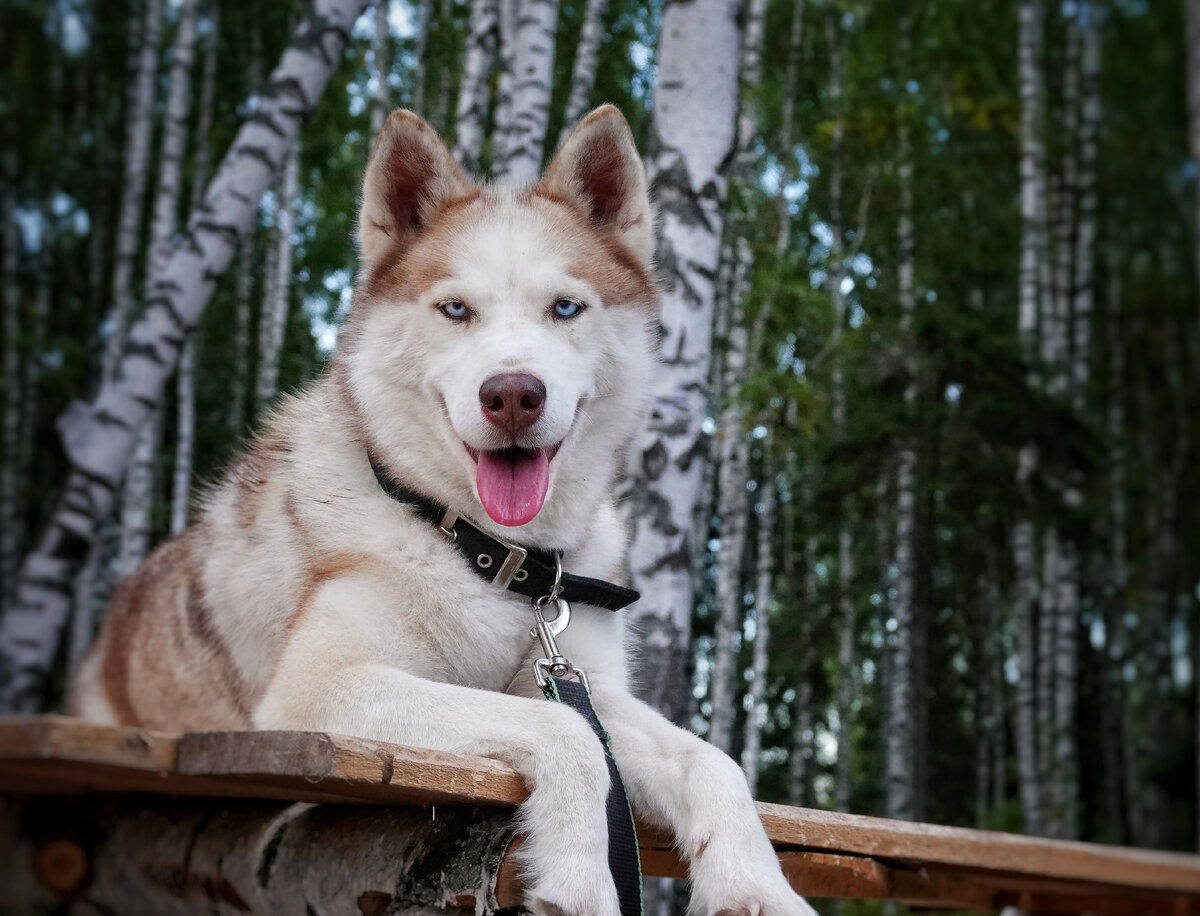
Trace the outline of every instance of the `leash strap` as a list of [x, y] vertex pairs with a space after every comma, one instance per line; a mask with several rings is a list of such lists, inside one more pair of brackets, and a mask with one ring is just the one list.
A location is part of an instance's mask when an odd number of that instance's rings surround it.
[[622, 780], [611, 752], [609, 737], [594, 709], [588, 687], [583, 683], [549, 675], [542, 688], [547, 698], [570, 707], [584, 717], [596, 735], [602, 747], [610, 778], [610, 785], [606, 801], [606, 809], [608, 832], [608, 862], [617, 890], [622, 916], [643, 916], [642, 879], [638, 842], [632, 811]]

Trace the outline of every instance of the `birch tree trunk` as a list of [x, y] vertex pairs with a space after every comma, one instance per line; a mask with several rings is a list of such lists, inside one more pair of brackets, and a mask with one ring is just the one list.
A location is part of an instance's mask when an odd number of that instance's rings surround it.
[[0, 621], [0, 664], [9, 674], [0, 687], [0, 711], [33, 712], [40, 706], [43, 686], [69, 612], [71, 576], [83, 560], [101, 520], [110, 511], [135, 438], [177, 364], [184, 335], [194, 327], [214, 287], [255, 218], [262, 193], [277, 176], [303, 124], [340, 59], [354, 21], [367, 5], [366, 0], [318, 0], [294, 33], [265, 89], [256, 116], [242, 125], [181, 242], [175, 246], [151, 294], [145, 312], [131, 330], [119, 373], [103, 385], [92, 407], [65, 430], [64, 440], [73, 469], [41, 539], [22, 562], [17, 599]]
[[604, 36], [603, 21], [609, 6], [609, 0], [587, 0], [584, 18], [572, 71], [570, 91], [564, 112], [563, 126], [557, 142], [561, 146], [572, 128], [589, 110], [592, 92], [595, 82], [599, 51]]
[[[891, 604], [891, 615], [898, 624], [890, 639], [891, 685], [888, 695], [889, 724], [886, 733], [885, 791], [887, 817], [909, 820], [916, 819], [916, 711], [919, 700], [915, 674], [913, 643], [916, 626], [915, 589], [916, 523], [916, 447], [910, 436], [903, 433], [896, 454], [896, 500], [893, 566], [895, 596]], [[906, 380], [904, 402], [910, 424], [917, 396], [917, 360], [913, 335], [915, 251], [913, 216], [913, 164], [906, 109], [901, 109], [897, 147], [897, 178], [899, 189], [899, 214], [897, 226], [898, 266], [898, 300], [901, 310], [901, 361]], [[906, 7], [900, 14], [897, 56], [902, 69], [900, 83], [906, 83], [911, 53], [911, 28]]]
[[504, 137], [501, 149], [493, 158], [492, 178], [514, 185], [525, 185], [536, 180], [542, 164], [551, 96], [556, 32], [558, 16], [558, 0], [515, 0], [515, 17], [512, 30], [511, 106], [504, 121], [498, 118], [495, 133]]
[[3, 244], [4, 376], [3, 452], [0, 467], [0, 580], [3, 590], [0, 594], [3, 606], [7, 607], [15, 593], [22, 529], [18, 499], [18, 480], [21, 431], [21, 357], [19, 342], [21, 332], [20, 249], [21, 240], [16, 217], [18, 202], [18, 171], [17, 148], [15, 144], [6, 144], [4, 155], [5, 176], [2, 218]]
[[[725, 381], [723, 385], [727, 402], [720, 419], [719, 489], [720, 547], [718, 552], [716, 594], [719, 614], [715, 630], [711, 695], [712, 707], [708, 741], [726, 752], [730, 752], [737, 706], [735, 689], [744, 610], [741, 572], [745, 549], [748, 504], [747, 491], [749, 458], [743, 411], [738, 400], [740, 384], [745, 373], [748, 333], [739, 307], [738, 325], [731, 329], [729, 346], [725, 355]], [[749, 257], [748, 253], [733, 256], [739, 276], [732, 278], [732, 299], [744, 301]], [[735, 249], [748, 249], [748, 242], [739, 238], [734, 244]]]
[[[1021, 447], [1018, 457], [1017, 486], [1022, 498], [1021, 511], [1013, 527], [1014, 610], [1017, 632], [1020, 679], [1017, 690], [1017, 737], [1020, 792], [1026, 832], [1037, 835], [1043, 833], [1041, 772], [1039, 764], [1039, 681], [1046, 673], [1038, 669], [1036, 533], [1031, 513], [1030, 481], [1036, 471], [1038, 459], [1036, 445], [1030, 441]], [[1044, 216], [1043, 149], [1041, 138], [1043, 93], [1040, 66], [1042, 39], [1042, 8], [1040, 0], [1020, 0], [1019, 15], [1018, 60], [1021, 105], [1020, 142], [1021, 229], [1018, 316], [1018, 331], [1026, 361], [1036, 358]]]
[[417, 26], [416, 69], [414, 75], [414, 85], [412, 99], [412, 109], [425, 118], [427, 76], [427, 69], [426, 64], [429, 34], [429, 27], [432, 16], [432, 0], [420, 0], [420, 7], [419, 20]]
[[[720, 386], [720, 449], [718, 479], [719, 491], [720, 546], [717, 559], [717, 603], [719, 614], [716, 629], [711, 697], [713, 709], [708, 738], [710, 742], [728, 753], [731, 749], [737, 706], [737, 678], [738, 656], [744, 611], [741, 571], [745, 553], [748, 507], [749, 449], [740, 397], [747, 370], [749, 335], [745, 305], [749, 292], [753, 259], [746, 231], [752, 218], [744, 201], [726, 216], [726, 249], [717, 280], [716, 318], [725, 317], [727, 340]], [[761, 82], [761, 59], [765, 0], [751, 0], [746, 9], [740, 56], [741, 99], [739, 107], [734, 183], [748, 191], [754, 179], [753, 145], [757, 137], [758, 117], [754, 102], [747, 98], [744, 90]]]
[[[391, 0], [378, 0], [374, 13], [374, 32], [372, 45], [375, 86], [372, 97], [371, 120], [371, 137], [377, 137], [391, 109], [389, 78], [392, 67], [391, 55], [392, 43], [389, 22]], [[422, 55], [418, 55], [418, 71], [423, 72], [424, 68]]]
[[[826, 32], [829, 51], [829, 104], [833, 120], [830, 145], [829, 194], [831, 245], [827, 273], [827, 292], [833, 305], [834, 321], [829, 343], [835, 359], [831, 391], [833, 435], [839, 441], [845, 438], [847, 426], [846, 390], [841, 350], [847, 309], [843, 285], [845, 279], [842, 164], [841, 159], [845, 126], [842, 109], [843, 79], [842, 38], [839, 14], [832, 6], [826, 9]], [[855, 615], [852, 591], [854, 580], [854, 546], [849, 497], [843, 497], [837, 536], [838, 568], [838, 676], [836, 693], [837, 723], [837, 756], [835, 766], [835, 808], [848, 811], [850, 801], [851, 716], [856, 679]]]
[[162, 0], [145, 0], [145, 9], [134, 78], [129, 90], [124, 176], [118, 222], [111, 299], [102, 365], [102, 384], [110, 381], [125, 343], [127, 325], [131, 317], [134, 300], [134, 283], [138, 252], [141, 244], [142, 212], [149, 166], [162, 14]]
[[256, 416], [261, 419], [277, 393], [279, 362], [286, 328], [290, 298], [295, 204], [299, 181], [299, 149], [294, 145], [288, 154], [280, 189], [273, 233], [274, 256], [260, 319], [259, 354], [259, 369], [256, 387]]
[[152, 537], [150, 516], [155, 494], [159, 445], [162, 431], [160, 414], [155, 410], [142, 424], [134, 450], [131, 464], [124, 480], [120, 513], [120, 536], [117, 560], [117, 581], [123, 580], [137, 570], [149, 552]]
[[509, 146], [513, 139], [515, 62], [516, 37], [515, 32], [520, 0], [495, 0], [497, 7], [498, 74], [493, 128], [491, 134], [491, 171], [495, 178], [497, 164], [507, 159]]
[[[195, 55], [196, 27], [196, 0], [183, 0], [173, 42], [169, 93], [164, 113], [157, 186], [153, 202], [145, 287], [150, 290], [161, 275], [178, 227], [183, 165], [190, 105], [190, 81]], [[121, 514], [121, 540], [117, 574], [122, 578], [132, 574], [146, 557], [151, 543], [151, 520], [161, 433], [161, 419], [156, 415], [142, 427], [134, 455], [134, 463], [125, 481]]]
[[656, 151], [648, 169], [662, 221], [656, 258], [663, 286], [661, 319], [663, 362], [656, 375], [648, 424], [631, 453], [627, 491], [632, 527], [630, 579], [643, 596], [636, 606], [635, 624], [642, 632], [642, 688], [649, 702], [670, 717], [678, 718], [686, 695], [683, 678], [689, 641], [693, 586], [691, 566], [694, 514], [702, 472], [694, 457], [700, 452], [711, 346], [714, 288], [724, 214], [725, 168], [734, 145], [738, 63], [737, 4], [732, 0], [667, 0], [664, 8], [657, 83], [652, 112], [652, 149]]
[[234, 324], [232, 332], [232, 376], [230, 384], [230, 407], [228, 417], [228, 427], [234, 439], [239, 439], [246, 433], [247, 419], [247, 404], [250, 384], [250, 350], [251, 296], [253, 284], [252, 258], [254, 238], [252, 229], [240, 242], [237, 258], [236, 277], [234, 296]]
[[[27, 351], [22, 391], [21, 441], [17, 459], [20, 478], [28, 481], [35, 462], [36, 438], [41, 419], [41, 372], [44, 355], [47, 325], [51, 316], [55, 287], [55, 270], [57, 238], [54, 204], [59, 192], [59, 173], [52, 169], [41, 190], [40, 223], [40, 239], [33, 312], [29, 332], [25, 335]], [[45, 11], [45, 30], [49, 40], [47, 52], [49, 76], [47, 97], [50, 101], [46, 118], [50, 149], [59, 150], [62, 145], [63, 66], [61, 12], [55, 4], [48, 4]], [[0, 579], [11, 584], [12, 579], [0, 572]], [[24, 525], [18, 527], [18, 536], [23, 529]]]
[[490, 89], [490, 81], [495, 65], [496, 51], [499, 34], [499, 0], [471, 0], [471, 10], [468, 28], [466, 48], [456, 112], [456, 129], [453, 156], [469, 174], [478, 174], [481, 170], [481, 158], [485, 133]]
[[[177, 376], [177, 411], [176, 418], [177, 436], [172, 488], [170, 530], [172, 536], [187, 528], [188, 520], [195, 434], [195, 332], [188, 337], [182, 351]], [[200, 112], [197, 127], [191, 202], [188, 213], [195, 213], [203, 201], [203, 191], [209, 178], [210, 160], [210, 137], [215, 86], [216, 63], [220, 37], [219, 2], [212, 2], [209, 14], [209, 46], [206, 54], [201, 93]]]
[[773, 552], [771, 548], [775, 533], [776, 486], [769, 459], [765, 459], [757, 537], [755, 597], [754, 615], [755, 625], [753, 649], [752, 674], [749, 690], [749, 708], [747, 713], [741, 762], [752, 795], [756, 794], [759, 773], [762, 732], [768, 712], [766, 694], [770, 639], [770, 610], [772, 595], [772, 578]]

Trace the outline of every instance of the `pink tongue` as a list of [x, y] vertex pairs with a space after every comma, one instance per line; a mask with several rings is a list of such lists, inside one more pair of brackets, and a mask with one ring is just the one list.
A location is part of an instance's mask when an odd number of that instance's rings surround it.
[[545, 449], [534, 452], [506, 450], [499, 452], [480, 451], [477, 468], [477, 492], [486, 511], [494, 521], [507, 526], [517, 526], [527, 523], [537, 515], [543, 505], [548, 487], [548, 460]]

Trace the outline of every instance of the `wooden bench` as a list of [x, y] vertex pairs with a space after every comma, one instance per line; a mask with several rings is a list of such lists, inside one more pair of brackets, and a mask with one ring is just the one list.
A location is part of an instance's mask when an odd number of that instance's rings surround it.
[[[50, 912], [77, 897], [103, 912], [249, 912], [357, 912], [368, 916], [426, 905], [461, 907], [483, 912], [518, 903], [521, 885], [513, 854], [520, 842], [510, 811], [527, 796], [520, 776], [499, 762], [320, 733], [282, 732], [169, 734], [98, 726], [60, 717], [0, 719], [0, 883], [0, 912]], [[890, 899], [919, 906], [989, 911], [1013, 904], [1031, 913], [1200, 915], [1200, 856], [1038, 839], [1011, 834], [918, 824], [761, 803], [758, 809], [788, 878], [799, 892], [814, 897]], [[641, 825], [642, 858], [646, 876], [681, 877], [685, 868], [662, 830]]]

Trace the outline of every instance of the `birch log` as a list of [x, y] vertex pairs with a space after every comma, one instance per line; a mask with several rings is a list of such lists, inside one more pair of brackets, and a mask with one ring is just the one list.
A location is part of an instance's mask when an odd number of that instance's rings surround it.
[[603, 21], [609, 6], [609, 0], [588, 0], [572, 70], [570, 91], [564, 112], [563, 126], [558, 141], [560, 147], [574, 125], [589, 111], [596, 74], [600, 46], [604, 37]]
[[514, 185], [524, 185], [536, 180], [542, 164], [552, 88], [556, 29], [558, 18], [558, 0], [516, 0], [512, 36], [511, 104], [506, 120], [497, 119], [496, 133], [504, 136], [504, 141], [493, 161], [493, 178]]
[[453, 152], [455, 160], [470, 174], [479, 174], [486, 126], [491, 77], [494, 69], [499, 30], [499, 0], [471, 0], [471, 8], [461, 82], [457, 103], [455, 140]]
[[125, 343], [125, 330], [132, 315], [135, 273], [138, 253], [141, 243], [142, 211], [149, 165], [162, 13], [162, 0], [146, 0], [134, 79], [129, 91], [124, 175], [116, 238], [116, 253], [113, 271], [111, 304], [109, 309], [102, 367], [102, 383], [111, 379]]
[[701, 476], [699, 462], [710, 356], [715, 277], [722, 229], [726, 166], [734, 146], [738, 55], [737, 3], [733, 0], [668, 0], [664, 7], [657, 83], [652, 114], [653, 157], [648, 169], [661, 216], [657, 255], [664, 290], [661, 313], [663, 362], [657, 374], [648, 423], [630, 457], [628, 503], [632, 521], [631, 580], [641, 593], [633, 623], [642, 631], [643, 689], [649, 702], [669, 716], [679, 717], [685, 696], [683, 676], [689, 642], [693, 584], [691, 576], [692, 527]]
[[10, 798], [0, 799], [0, 847], [12, 885], [5, 895], [4, 906], [31, 913], [70, 912], [211, 914], [216, 913], [320, 913], [374, 916], [411, 913], [432, 914], [460, 909], [495, 912], [498, 873], [514, 831], [512, 815], [467, 808], [390, 808], [279, 802], [126, 796], [114, 799]]
[[303, 124], [340, 59], [355, 19], [367, 7], [367, 0], [319, 0], [296, 29], [265, 89], [256, 116], [242, 125], [180, 243], [175, 246], [149, 298], [145, 312], [131, 330], [117, 373], [103, 385], [92, 407], [66, 430], [64, 438], [72, 468], [62, 495], [38, 543], [22, 562], [16, 602], [0, 621], [0, 667], [8, 674], [0, 684], [0, 711], [29, 713], [40, 707], [43, 686], [70, 608], [70, 576], [83, 560], [101, 520], [110, 510], [138, 430], [158, 401], [178, 359], [186, 335], [196, 324], [217, 280], [230, 263], [239, 241], [251, 227], [263, 192], [279, 174]]

